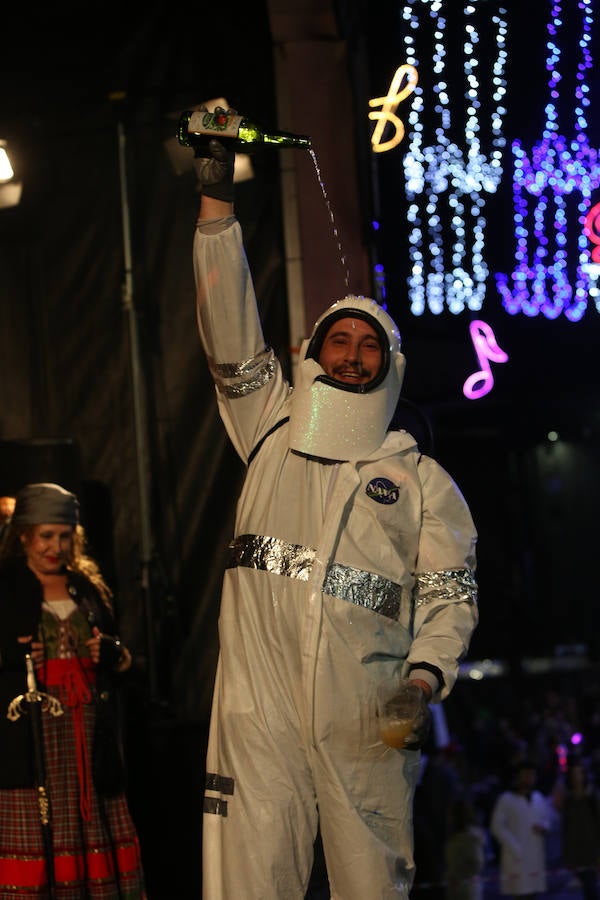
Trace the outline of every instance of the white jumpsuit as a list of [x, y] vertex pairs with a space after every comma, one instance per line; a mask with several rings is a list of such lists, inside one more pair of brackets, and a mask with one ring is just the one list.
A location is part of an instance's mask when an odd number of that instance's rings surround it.
[[551, 825], [548, 801], [540, 791], [533, 790], [529, 799], [515, 792], [507, 791], [499, 796], [494, 807], [490, 821], [490, 831], [500, 845], [500, 894], [513, 896], [537, 894], [545, 892], [547, 885], [546, 858], [546, 846], [544, 833], [534, 832], [534, 825], [548, 831]]
[[[309, 880], [314, 839], [319, 821], [332, 898], [355, 900], [407, 897], [413, 879], [412, 804], [420, 753], [387, 748], [378, 737], [375, 693], [378, 682], [395, 672], [407, 673], [413, 664], [431, 679], [431, 666], [442, 675], [436, 701], [449, 693], [477, 620], [474, 525], [465, 501], [449, 475], [432, 459], [422, 456], [407, 432], [390, 432], [380, 448], [359, 463], [320, 461], [289, 450], [286, 423], [268, 436], [250, 463], [238, 505], [230, 561], [224, 576], [219, 625], [220, 651], [209, 734], [203, 837], [203, 900], [303, 900]], [[234, 218], [202, 222], [195, 234], [194, 255], [200, 334], [215, 381], [220, 413], [232, 441], [245, 463], [260, 439], [289, 412], [290, 389], [271, 350], [266, 349], [239, 225]]]

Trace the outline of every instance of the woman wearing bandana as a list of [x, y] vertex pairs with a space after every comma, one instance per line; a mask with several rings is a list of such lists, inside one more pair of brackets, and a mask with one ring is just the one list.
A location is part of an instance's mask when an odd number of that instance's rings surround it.
[[[146, 897], [138, 839], [124, 794], [124, 767], [120, 748], [115, 692], [119, 678], [131, 665], [131, 655], [116, 637], [111, 593], [94, 561], [85, 552], [85, 534], [79, 522], [79, 504], [76, 496], [55, 483], [28, 484], [17, 493], [15, 507], [0, 559], [0, 863], [0, 894], [1, 898], [48, 897], [60, 900], [142, 900]], [[33, 688], [43, 696], [38, 720], [25, 697]], [[35, 685], [28, 681], [28, 666], [33, 669]]]

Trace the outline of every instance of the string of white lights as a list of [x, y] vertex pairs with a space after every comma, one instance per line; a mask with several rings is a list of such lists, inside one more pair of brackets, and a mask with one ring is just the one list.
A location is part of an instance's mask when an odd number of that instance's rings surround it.
[[[408, 148], [403, 161], [408, 205], [410, 274], [407, 280], [412, 314], [421, 315], [427, 308], [437, 315], [447, 308], [456, 315], [465, 309], [480, 310], [483, 303], [489, 273], [485, 259], [485, 196], [495, 192], [502, 176], [503, 128], [507, 29], [505, 11], [501, 6], [491, 17], [491, 27], [496, 49], [491, 71], [492, 109], [484, 135], [481, 122], [483, 112], [480, 97], [482, 83], [487, 74], [481, 72], [487, 51], [480, 57], [482, 27], [489, 33], [490, 21], [483, 18], [490, 8], [491, 3], [471, 0], [463, 5], [463, 34], [459, 49], [464, 82], [463, 99], [451, 98], [448, 68], [454, 58], [448, 58], [448, 22], [443, 12], [444, 0], [406, 0], [402, 13], [404, 28], [403, 40], [406, 62], [419, 70], [419, 80], [414, 92], [408, 120], [411, 132]], [[426, 134], [425, 125], [432, 96], [435, 126], [433, 135]], [[425, 47], [425, 38], [431, 36], [434, 57]], [[459, 124], [459, 105], [462, 114], [464, 98], [464, 125]], [[448, 255], [448, 229], [452, 232], [451, 249]], [[419, 66], [421, 55], [428, 63], [420, 71]]]

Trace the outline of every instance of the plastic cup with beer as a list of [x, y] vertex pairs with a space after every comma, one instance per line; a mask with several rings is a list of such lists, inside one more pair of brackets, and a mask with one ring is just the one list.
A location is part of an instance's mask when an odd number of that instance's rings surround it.
[[392, 748], [403, 749], [405, 745], [405, 739], [413, 732], [422, 707], [422, 692], [420, 687], [405, 679], [396, 676], [386, 680], [379, 685], [377, 692], [377, 703], [380, 737], [383, 742]]

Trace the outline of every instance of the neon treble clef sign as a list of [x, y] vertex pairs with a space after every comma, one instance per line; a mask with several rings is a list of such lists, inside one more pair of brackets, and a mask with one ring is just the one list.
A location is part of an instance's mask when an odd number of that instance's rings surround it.
[[585, 218], [583, 226], [583, 235], [594, 245], [589, 253], [590, 259], [588, 263], [582, 265], [582, 269], [586, 274], [589, 280], [589, 295], [594, 301], [597, 311], [600, 312], [600, 288], [598, 284], [600, 277], [600, 202], [592, 206]]
[[583, 233], [592, 243], [596, 245], [591, 252], [591, 258], [594, 263], [600, 264], [600, 203], [597, 203], [591, 208], [586, 217], [584, 223]]
[[494, 380], [489, 361], [500, 363], [508, 362], [508, 356], [498, 345], [492, 329], [487, 323], [481, 320], [473, 320], [470, 324], [469, 328], [475, 351], [481, 368], [468, 377], [463, 386], [463, 393], [467, 399], [478, 399], [488, 393], [493, 388]]
[[[417, 68], [409, 64], [402, 64], [396, 71], [385, 97], [374, 98], [369, 100], [369, 106], [374, 107], [381, 106], [381, 110], [377, 112], [369, 112], [369, 118], [377, 122], [371, 138], [373, 151], [379, 153], [387, 151], [397, 146], [403, 139], [405, 132], [405, 127], [402, 121], [395, 113], [400, 102], [413, 92], [418, 82]], [[387, 124], [393, 126], [394, 132], [392, 138], [382, 142], [382, 138]], [[406, 82], [401, 89], [401, 85], [406, 77]]]

